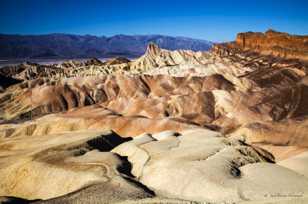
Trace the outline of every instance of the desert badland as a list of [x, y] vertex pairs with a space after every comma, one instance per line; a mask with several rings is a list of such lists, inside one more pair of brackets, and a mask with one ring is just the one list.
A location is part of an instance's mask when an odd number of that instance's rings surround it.
[[68, 61], [58, 64], [43, 65], [29, 62], [18, 65], [6, 66], [0, 69], [1, 88], [0, 99], [0, 193], [2, 203], [18, 202], [33, 203], [241, 203], [308, 203], [308, 36], [299, 36], [270, 30], [264, 33], [239, 33], [234, 42], [214, 44], [210, 51], [173, 50], [163, 49], [151, 42], [142, 56], [132, 59], [118, 57], [103, 61], [92, 59], [85, 61]]

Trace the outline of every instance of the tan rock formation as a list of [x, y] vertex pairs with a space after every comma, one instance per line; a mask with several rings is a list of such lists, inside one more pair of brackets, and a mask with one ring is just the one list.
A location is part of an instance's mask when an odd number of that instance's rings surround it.
[[139, 198], [152, 196], [148, 193], [131, 182], [127, 181], [117, 169], [120, 169], [128, 163], [109, 151], [115, 146], [126, 140], [112, 132], [82, 131], [75, 131], [73, 132], [63, 132], [58, 134], [30, 135], [27, 137], [16, 138], [11, 140], [1, 137], [1, 149], [0, 174], [0, 195], [19, 197], [29, 199], [47, 199], [56, 197], [70, 193], [84, 188], [83, 193], [85, 195], [98, 197], [95, 199], [115, 201], [125, 200], [129, 198]]
[[147, 135], [136, 137], [131, 141], [122, 144], [111, 151], [127, 157], [133, 166], [132, 172], [140, 181], [151, 189], [155, 191], [157, 195], [184, 199], [188, 200], [219, 203], [228, 203], [237, 202], [245, 200], [268, 200], [267, 195], [281, 194], [287, 197], [291, 194], [299, 193], [302, 197], [306, 197], [308, 192], [308, 179], [292, 171], [274, 164], [264, 162], [271, 160], [271, 156], [264, 151], [256, 150], [252, 147], [243, 145], [240, 141], [223, 138], [219, 133], [206, 130], [196, 129], [182, 132], [182, 136], [176, 136], [171, 133], [159, 133], [151, 137]]

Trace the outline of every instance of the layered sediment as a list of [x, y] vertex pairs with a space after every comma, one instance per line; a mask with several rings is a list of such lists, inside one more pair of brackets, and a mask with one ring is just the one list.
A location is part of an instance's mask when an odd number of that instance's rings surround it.
[[[83, 62], [70, 61], [55, 65], [42, 65], [30, 63], [1, 68], [0, 73], [5, 78], [0, 95], [0, 187], [0, 196], [20, 197], [28, 202], [67, 203], [92, 203], [106, 201], [110, 203], [127, 202], [165, 203], [206, 202], [214, 203], [269, 202], [306, 202], [308, 195], [307, 161], [308, 139], [308, 96], [307, 37], [269, 31], [265, 33], [240, 33], [235, 42], [214, 45], [210, 52], [197, 52], [186, 50], [168, 51], [150, 43], [144, 55], [136, 59], [115, 58], [104, 62], [94, 59]], [[284, 195], [278, 199], [272, 195]], [[299, 195], [295, 198], [289, 195]]]

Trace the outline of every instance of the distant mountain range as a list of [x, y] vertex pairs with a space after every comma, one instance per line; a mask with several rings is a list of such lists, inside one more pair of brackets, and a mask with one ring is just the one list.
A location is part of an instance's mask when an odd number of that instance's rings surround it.
[[135, 57], [142, 55], [145, 51], [147, 46], [150, 42], [153, 42], [162, 48], [171, 50], [180, 49], [187, 49], [197, 51], [199, 50], [206, 51], [210, 49], [213, 43], [209, 41], [182, 37], [175, 37], [159, 35], [116, 35], [111, 37], [86, 35], [57, 34], [35, 35], [12, 35], [0, 34], [0, 59], [25, 58], [76, 58], [99, 57], [112, 57], [116, 56]]

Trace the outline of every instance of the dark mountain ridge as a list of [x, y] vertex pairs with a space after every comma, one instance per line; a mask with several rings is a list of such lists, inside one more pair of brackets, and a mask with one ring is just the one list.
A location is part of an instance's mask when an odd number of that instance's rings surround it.
[[83, 35], [61, 34], [29, 35], [16, 35], [0, 34], [0, 59], [25, 58], [74, 58], [97, 57], [111, 57], [115, 56], [136, 57], [142, 55], [145, 51], [147, 46], [151, 41], [163, 48], [171, 50], [182, 49], [187, 49], [197, 51], [206, 51], [210, 49], [213, 43], [208, 41], [183, 37], [175, 37], [160, 35], [117, 35], [110, 37], [103, 36]]

